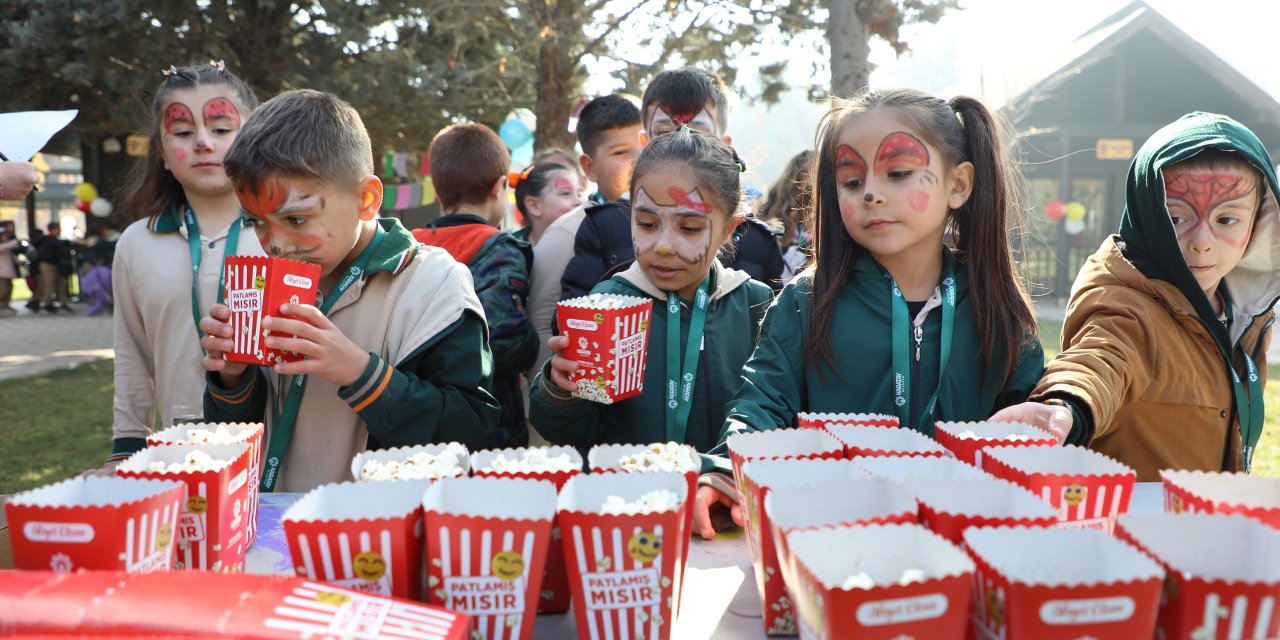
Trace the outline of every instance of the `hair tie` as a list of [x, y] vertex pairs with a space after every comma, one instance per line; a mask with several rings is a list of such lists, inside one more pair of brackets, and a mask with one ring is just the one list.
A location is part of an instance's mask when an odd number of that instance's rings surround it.
[[508, 183], [510, 187], [514, 189], [522, 182], [526, 181], [534, 169], [536, 165], [531, 165], [519, 172], [513, 172], [508, 174]]
[[219, 60], [215, 61], [211, 60], [209, 63], [210, 66], [222, 73], [226, 72], [225, 60]]
[[732, 159], [734, 163], [738, 168], [739, 173], [744, 173], [746, 170], [746, 166], [744, 161], [740, 157], [737, 152], [735, 148], [729, 147], [732, 155]]
[[179, 72], [176, 66], [171, 64], [167, 69], [162, 70], [162, 74], [167, 77], [171, 77], [177, 75]]

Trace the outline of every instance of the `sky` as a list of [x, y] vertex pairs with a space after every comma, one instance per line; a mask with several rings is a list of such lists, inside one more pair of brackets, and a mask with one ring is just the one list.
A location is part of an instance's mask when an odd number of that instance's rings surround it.
[[[872, 43], [871, 61], [877, 67], [871, 74], [872, 87], [912, 86], [947, 98], [961, 93], [980, 97], [996, 109], [1052, 68], [1047, 67], [1057, 51], [1129, 2], [1122, 0], [960, 0], [963, 10], [948, 12], [937, 25], [917, 25], [904, 30], [903, 36], [912, 50], [898, 59], [884, 42]], [[1280, 54], [1263, 46], [1274, 39], [1280, 26], [1280, 2], [1269, 0], [1148, 0], [1149, 5], [1274, 97], [1280, 100]], [[807, 102], [801, 93], [792, 93], [783, 103], [770, 107], [740, 102], [729, 127], [734, 143], [749, 165], [747, 180], [762, 189], [774, 181], [790, 156], [812, 144], [814, 131], [823, 107]], [[806, 47], [793, 46], [762, 50], [758, 56], [764, 61], [784, 57], [792, 59], [792, 72], [798, 80], [808, 82], [813, 54], [805, 55]]]

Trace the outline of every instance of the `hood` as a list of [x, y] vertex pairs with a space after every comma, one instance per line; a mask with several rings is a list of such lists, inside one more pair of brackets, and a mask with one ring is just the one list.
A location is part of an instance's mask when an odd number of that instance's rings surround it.
[[[712, 282], [714, 286], [710, 296], [711, 301], [721, 298], [749, 281], [751, 277], [742, 271], [723, 267], [717, 259], [712, 266]], [[634, 261], [628, 269], [614, 276], [623, 280], [634, 287], [659, 300], [666, 300], [667, 293], [656, 286], [646, 275], [638, 261]]]
[[[1182, 292], [1225, 350], [1229, 352], [1249, 324], [1248, 319], [1265, 312], [1273, 306], [1280, 295], [1280, 274], [1276, 268], [1280, 263], [1280, 211], [1277, 207], [1277, 178], [1272, 162], [1260, 140], [1248, 129], [1231, 118], [1217, 114], [1193, 112], [1155, 132], [1140, 148], [1129, 169], [1126, 189], [1126, 204], [1119, 232], [1124, 244], [1124, 253], [1146, 276], [1171, 283]], [[1229, 334], [1217, 321], [1210, 302], [1198, 285], [1183, 256], [1167, 210], [1162, 169], [1192, 157], [1208, 148], [1237, 153], [1263, 175], [1261, 206], [1255, 221], [1252, 238], [1241, 261], [1224, 279], [1235, 319]]]

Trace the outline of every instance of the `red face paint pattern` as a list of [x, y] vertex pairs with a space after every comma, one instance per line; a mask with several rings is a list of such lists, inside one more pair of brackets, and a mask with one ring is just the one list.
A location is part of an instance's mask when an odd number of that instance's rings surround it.
[[284, 201], [286, 194], [275, 181], [264, 181], [251, 189], [236, 189], [237, 196], [244, 208], [260, 218], [265, 218], [280, 208]]
[[879, 175], [885, 175], [893, 168], [912, 169], [918, 169], [927, 167], [930, 160], [927, 148], [916, 138], [910, 134], [903, 132], [894, 132], [885, 137], [882, 141], [877, 152], [876, 163], [876, 170]]
[[687, 194], [678, 188], [672, 187], [668, 189], [668, 196], [678, 204], [688, 209], [705, 215], [711, 213], [711, 205], [701, 200], [700, 196], [697, 191]]
[[574, 190], [575, 188], [573, 184], [565, 177], [561, 176], [556, 178], [554, 185], [556, 190], [563, 189]]
[[[1230, 173], [1196, 173], [1184, 172], [1177, 174], [1166, 183], [1166, 198], [1170, 201], [1180, 201], [1190, 208], [1196, 214], [1196, 221], [1194, 225], [1180, 233], [1179, 238], [1192, 233], [1210, 221], [1213, 210], [1224, 203], [1244, 197], [1254, 191], [1254, 184], [1243, 176]], [[1213, 234], [1237, 249], [1247, 243], [1251, 234], [1247, 234], [1242, 238], [1222, 236], [1215, 229]]]
[[238, 110], [230, 100], [224, 97], [217, 97], [206, 102], [203, 108], [202, 114], [207, 127], [211, 121], [218, 119], [223, 119], [228, 120], [237, 129], [240, 125], [240, 119]]
[[699, 111], [693, 108], [681, 110], [676, 110], [668, 105], [661, 105], [662, 111], [667, 114], [676, 125], [685, 125], [692, 121]]
[[860, 155], [851, 146], [842, 144], [837, 147], [835, 169], [837, 183], [843, 183], [852, 178], [865, 177], [867, 170], [867, 165]]
[[194, 125], [194, 117], [191, 111], [186, 105], [176, 102], [169, 105], [165, 111], [163, 121], [165, 132], [172, 134], [175, 128], [182, 125], [189, 126]]

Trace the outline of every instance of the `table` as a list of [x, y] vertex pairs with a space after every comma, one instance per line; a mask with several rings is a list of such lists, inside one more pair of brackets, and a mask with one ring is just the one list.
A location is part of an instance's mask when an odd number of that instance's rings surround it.
[[[740, 530], [722, 534], [710, 542], [695, 537], [691, 546], [684, 586], [684, 601], [681, 614], [673, 626], [673, 639], [725, 639], [764, 638], [761, 609], [745, 537]], [[280, 524], [283, 513], [302, 494], [261, 494], [258, 515], [258, 539], [248, 552], [246, 571], [250, 573], [295, 575], [288, 546]], [[546, 640], [577, 637], [574, 616], [570, 614], [545, 614], [538, 616], [534, 634], [535, 640]], [[1159, 513], [1164, 510], [1161, 482], [1136, 483], [1128, 513]]]

